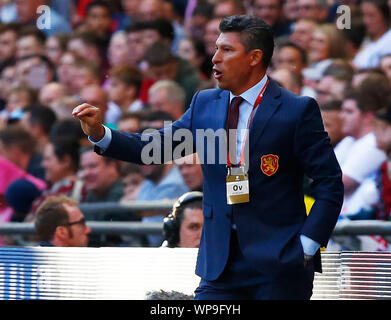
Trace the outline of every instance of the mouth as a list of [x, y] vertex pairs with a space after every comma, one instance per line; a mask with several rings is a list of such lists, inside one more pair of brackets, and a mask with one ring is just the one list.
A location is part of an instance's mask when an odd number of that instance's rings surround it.
[[215, 68], [213, 68], [213, 74], [215, 79], [217, 80], [221, 79], [221, 78], [223, 74], [221, 71]]

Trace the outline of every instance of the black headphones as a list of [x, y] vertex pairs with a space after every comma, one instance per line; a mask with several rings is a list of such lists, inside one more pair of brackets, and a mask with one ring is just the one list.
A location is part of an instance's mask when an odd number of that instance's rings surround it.
[[168, 247], [175, 247], [179, 244], [180, 219], [178, 216], [178, 210], [182, 208], [190, 203], [197, 201], [202, 201], [203, 197], [203, 193], [198, 191], [193, 191], [191, 192], [187, 192], [177, 199], [173, 206], [172, 212], [168, 216], [164, 218], [163, 227], [163, 233], [164, 237], [167, 242]]

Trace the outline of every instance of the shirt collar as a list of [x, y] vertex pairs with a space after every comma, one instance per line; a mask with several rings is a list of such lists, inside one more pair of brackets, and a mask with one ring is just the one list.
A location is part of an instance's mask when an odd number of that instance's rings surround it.
[[[243, 99], [247, 101], [250, 105], [254, 106], [254, 105], [259, 94], [263, 88], [266, 83], [267, 79], [267, 75], [265, 74], [263, 78], [256, 84], [254, 86], [250, 88], [246, 91], [239, 95], [243, 98]], [[235, 96], [231, 91], [230, 94], [230, 103]]]

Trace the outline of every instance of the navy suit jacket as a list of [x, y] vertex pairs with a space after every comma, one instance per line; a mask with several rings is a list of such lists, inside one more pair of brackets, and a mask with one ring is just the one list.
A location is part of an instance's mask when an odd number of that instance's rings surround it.
[[[274, 274], [303, 264], [304, 254], [300, 239], [300, 233], [326, 246], [338, 218], [343, 200], [342, 174], [323, 124], [318, 105], [314, 99], [307, 97], [300, 97], [287, 91], [271, 80], [265, 92], [262, 102], [254, 116], [249, 133], [249, 178], [250, 202], [232, 205], [227, 205], [226, 194], [226, 164], [207, 164], [207, 149], [203, 154], [198, 151], [204, 175], [203, 201], [204, 224], [197, 261], [196, 274], [207, 280], [216, 280], [224, 269], [229, 255], [232, 219], [236, 225], [239, 244], [245, 258], [261, 272]], [[210, 89], [201, 91], [195, 94], [190, 107], [184, 115], [169, 128], [158, 132], [162, 136], [169, 136], [182, 128], [192, 130], [194, 139], [194, 147], [196, 147], [196, 129], [210, 129], [217, 130], [225, 127], [230, 92], [219, 89]], [[140, 140], [140, 134], [129, 134], [112, 131], [112, 140], [107, 150], [101, 154], [141, 164], [141, 150], [149, 142]], [[304, 203], [303, 180], [304, 173], [313, 180], [312, 185], [316, 200], [308, 217]], [[271, 175], [265, 174], [261, 168], [261, 158], [264, 154], [278, 156], [278, 169]], [[321, 272], [320, 254], [319, 249], [314, 258], [315, 270]], [[216, 163], [221, 163], [218, 156], [219, 140], [216, 138]], [[180, 143], [173, 141], [173, 149]], [[164, 146], [164, 138], [160, 145]]]

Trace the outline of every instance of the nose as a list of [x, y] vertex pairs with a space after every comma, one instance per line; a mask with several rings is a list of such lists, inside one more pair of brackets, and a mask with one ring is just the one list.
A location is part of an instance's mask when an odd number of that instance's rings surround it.
[[91, 228], [86, 225], [85, 230], [85, 234], [88, 235], [91, 233]]
[[217, 64], [217, 63], [221, 62], [221, 57], [219, 51], [220, 50], [216, 50], [216, 51], [212, 58], [212, 62], [213, 64]]

